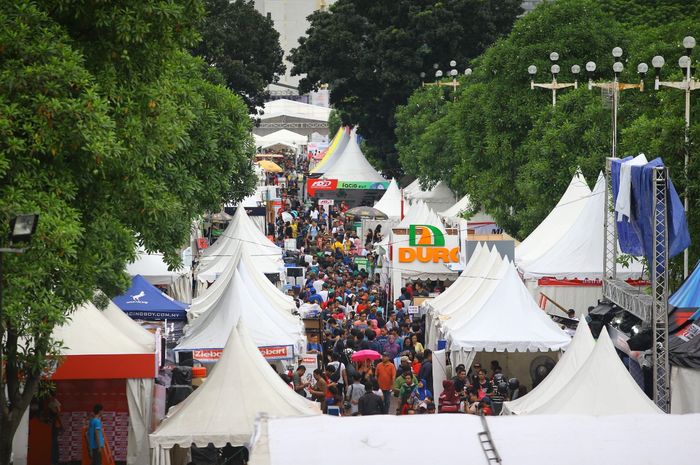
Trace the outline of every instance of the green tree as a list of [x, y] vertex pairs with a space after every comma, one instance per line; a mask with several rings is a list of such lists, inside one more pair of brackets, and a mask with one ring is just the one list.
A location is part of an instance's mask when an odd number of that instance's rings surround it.
[[212, 72], [203, 61], [186, 53], [197, 38], [196, 26], [203, 10], [198, 2], [123, 1], [98, 3], [66, 0], [42, 3], [23, 1], [0, 3], [0, 237], [8, 237], [8, 220], [17, 213], [34, 212], [41, 214], [37, 233], [24, 255], [7, 255], [1, 285], [4, 291], [0, 312], [0, 465], [8, 464], [13, 435], [49, 361], [59, 353], [60, 342], [51, 338], [52, 330], [99, 288], [111, 296], [123, 291], [129, 282], [124, 265], [133, 258], [136, 243], [164, 253], [169, 264], [178, 267], [180, 246], [188, 240], [191, 221], [206, 209], [218, 209], [224, 201], [235, 201], [247, 195], [254, 183], [250, 161], [253, 153], [248, 110], [240, 98], [227, 89], [206, 79]]
[[227, 86], [239, 94], [247, 104], [251, 113], [261, 106], [269, 94], [266, 89], [269, 84], [278, 81], [280, 75], [286, 71], [282, 61], [283, 51], [279, 42], [279, 34], [274, 28], [273, 21], [259, 13], [251, 0], [205, 0], [207, 14], [202, 21], [199, 30], [203, 39], [194, 49], [195, 54], [202, 57], [206, 62], [220, 71]]
[[300, 82], [300, 92], [307, 92], [325, 83], [329, 85], [331, 104], [340, 111], [345, 124], [357, 124], [361, 135], [367, 140], [368, 156], [389, 173], [397, 176], [400, 170], [395, 145], [395, 111], [397, 106], [405, 104], [412, 91], [420, 85], [420, 73], [432, 70], [434, 62], [447, 71], [451, 60], [456, 60], [460, 69], [464, 69], [467, 62], [480, 53], [499, 36], [507, 32], [521, 10], [519, 0], [450, 0], [436, 3], [423, 0], [378, 1], [374, 0], [339, 0], [326, 11], [319, 11], [309, 17], [310, 25], [307, 36], [300, 39], [300, 45], [291, 52], [290, 59], [294, 64], [292, 74], [306, 74]]

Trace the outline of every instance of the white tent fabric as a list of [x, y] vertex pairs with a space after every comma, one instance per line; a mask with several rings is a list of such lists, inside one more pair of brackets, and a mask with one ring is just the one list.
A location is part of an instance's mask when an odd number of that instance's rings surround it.
[[546, 403], [530, 410], [529, 414], [555, 414], [574, 415], [578, 414], [599, 415], [626, 415], [663, 413], [644, 393], [624, 366], [617, 354], [606, 329], [603, 328], [592, 352], [576, 373], [557, 393], [549, 398]]
[[292, 131], [286, 129], [282, 129], [258, 138], [256, 141], [256, 146], [265, 148], [267, 146], [273, 145], [281, 143], [286, 145], [295, 146], [307, 145], [308, 141], [307, 137]]
[[[236, 327], [241, 320], [245, 322], [257, 346], [292, 345], [297, 353], [301, 353], [305, 342], [303, 326], [299, 318], [291, 314], [294, 304], [286, 299], [275, 299], [273, 291], [262, 287], [262, 281], [256, 280], [255, 274], [260, 274], [251, 265], [248, 258], [240, 254], [236, 259], [237, 263], [235, 271], [229, 272], [217, 281], [222, 281], [212, 297], [203, 301], [206, 308], [202, 309], [200, 302], [193, 303], [192, 310], [200, 313], [185, 329], [185, 333], [175, 348], [175, 351], [205, 349], [223, 349], [232, 328]], [[276, 293], [281, 294], [268, 280]]]
[[116, 327], [122, 332], [138, 343], [149, 349], [150, 352], [155, 352], [156, 339], [155, 335], [144, 328], [126, 314], [110, 300], [107, 307], [102, 311], [103, 315]]
[[137, 258], [133, 263], [127, 264], [126, 271], [131, 276], [141, 275], [150, 283], [154, 285], [171, 285], [183, 276], [188, 277], [190, 270], [187, 262], [181, 270], [170, 271], [167, 264], [164, 262], [162, 253], [149, 253], [142, 249], [137, 250]]
[[455, 203], [450, 207], [444, 210], [436, 212], [438, 215], [444, 218], [456, 218], [461, 216], [461, 214], [471, 208], [471, 204], [469, 198], [469, 194], [463, 196], [460, 200]]
[[409, 207], [403, 219], [395, 228], [400, 229], [406, 229], [410, 227], [410, 225], [431, 225], [437, 227], [441, 232], [445, 233], [445, 229], [440, 219], [434, 211], [426, 204], [422, 201], [417, 201]]
[[528, 262], [544, 254], [551, 245], [563, 237], [575, 222], [584, 208], [591, 195], [591, 191], [583, 175], [579, 169], [573, 177], [564, 193], [555, 207], [547, 216], [515, 250], [515, 263]]
[[592, 353], [595, 343], [589, 327], [585, 319], [581, 319], [571, 343], [562, 357], [552, 370], [540, 384], [525, 396], [512, 401], [504, 402], [502, 414], [515, 414], [519, 415], [526, 414], [535, 409], [548, 403], [563, 387], [567, 385]]
[[432, 209], [439, 211], [445, 210], [455, 203], [455, 195], [447, 185], [440, 180], [432, 189], [426, 191], [422, 189], [416, 192], [405, 193], [405, 195], [412, 203], [418, 200], [422, 200]]
[[327, 122], [331, 111], [330, 108], [284, 99], [277, 99], [265, 103], [262, 109], [264, 113], [261, 115], [255, 115], [255, 117], [264, 120], [285, 116], [295, 118], [312, 120], [317, 121]]
[[[482, 305], [472, 312], [472, 317], [460, 321], [456, 318], [452, 318], [452, 325], [448, 327], [447, 337], [452, 352], [473, 352], [480, 351], [515, 352], [556, 351], [566, 348], [571, 340], [537, 305], [521, 281], [513, 264], [504, 259], [505, 272], [498, 281], [491, 294]], [[464, 312], [469, 312], [473, 309], [466, 308]]]
[[[301, 456], [305, 465], [324, 465], [329, 463], [329, 450], [317, 444], [336, 444], [341, 437], [344, 449], [353, 453], [335, 453], [332, 459], [333, 465], [347, 465], [385, 463], [406, 451], [407, 438], [415, 438], [417, 432], [435, 432], [439, 438], [432, 446], [410, 447], [410, 464], [488, 464], [478, 435], [486, 430], [482, 421], [477, 415], [432, 415], [398, 416], [387, 415], [341, 418], [334, 417], [263, 419], [256, 425], [256, 433], [253, 438], [250, 465], [297, 465]], [[697, 456], [687, 448], [697, 440], [700, 415], [673, 416], [627, 415], [602, 417], [561, 415], [557, 416], [515, 416], [485, 417], [493, 444], [505, 465], [581, 465], [658, 464], [691, 465], [697, 464]]]
[[437, 341], [442, 335], [441, 330], [445, 324], [449, 324], [455, 313], [459, 312], [469, 314], [471, 309], [475, 311], [479, 308], [479, 302], [492, 293], [491, 288], [495, 287], [498, 278], [505, 270], [503, 260], [495, 248], [490, 250], [486, 247], [479, 244], [472, 257], [458, 279], [442, 293], [428, 303], [428, 312], [426, 318], [427, 341], [432, 349], [436, 348]]
[[54, 329], [52, 336], [55, 340], [60, 340], [64, 348], [60, 353], [65, 356], [76, 355], [89, 355], [98, 354], [102, 355], [123, 354], [150, 354], [154, 353], [151, 342], [151, 347], [138, 342], [114, 325], [107, 316], [90, 302], [86, 302], [72, 313], [65, 324]]
[[671, 366], [671, 387], [672, 391], [671, 402], [671, 413], [676, 414], [700, 413], [700, 396], [697, 395], [700, 390], [700, 370], [691, 368]]
[[127, 464], [147, 464], [149, 461], [149, 454], [150, 450], [149, 445], [148, 436], [150, 432], [153, 407], [155, 379], [150, 379], [141, 378], [137, 379], [128, 379], [126, 386], [127, 401], [129, 413], [128, 444], [127, 445]]
[[[347, 127], [340, 127], [330, 144], [324, 156], [310, 171], [311, 174], [322, 174], [333, 166], [345, 149], [351, 136], [351, 130]], [[353, 132], [351, 137], [355, 137]]]
[[[397, 183], [393, 178], [381, 199], [375, 203], [374, 207], [387, 215], [391, 219], [400, 219], [402, 208], [402, 195]], [[406, 202], [403, 209], [407, 209], [408, 205]]]
[[420, 178], [417, 178], [407, 186], [403, 189], [404, 196], [408, 198], [410, 196], [416, 193], [421, 191], [420, 182]]
[[248, 326], [239, 325], [230, 330], [222, 356], [202, 386], [195, 391], [167, 417], [150, 437], [150, 446], [155, 449], [152, 464], [165, 465], [169, 462], [167, 451], [176, 445], [187, 448], [192, 444], [204, 447], [210, 443], [217, 447], [222, 447], [229, 443], [235, 446], [245, 445], [251, 436], [256, 416], [262, 412], [279, 417], [290, 416], [317, 415], [321, 413], [318, 405], [293, 392], [270, 367], [259, 351], [247, 330]]
[[[518, 266], [525, 278], [553, 277], [559, 279], [600, 279], [603, 275], [603, 256], [604, 252], [603, 241], [605, 202], [605, 179], [601, 174], [592, 192], [585, 205], [567, 231], [556, 241], [550, 240], [544, 241], [549, 245], [546, 250], [528, 260], [521, 260]], [[625, 268], [622, 264], [618, 264], [617, 276], [621, 279], [642, 277], [642, 265], [638, 262], [632, 262], [629, 268]]]
[[197, 269], [197, 279], [202, 282], [208, 282], [215, 281], [233, 259], [239, 247], [255, 258], [255, 268], [264, 273], [271, 273], [280, 272], [283, 268], [282, 249], [270, 241], [253, 222], [243, 208], [237, 208], [234, 217], [217, 241], [210, 247], [204, 251], [201, 261]]
[[328, 162], [324, 167], [323, 177], [329, 179], [336, 179], [340, 181], [351, 181], [382, 182], [386, 180], [372, 166], [367, 160], [361, 150], [357, 142], [357, 139], [353, 132], [349, 138], [346, 146], [335, 162], [330, 167]]

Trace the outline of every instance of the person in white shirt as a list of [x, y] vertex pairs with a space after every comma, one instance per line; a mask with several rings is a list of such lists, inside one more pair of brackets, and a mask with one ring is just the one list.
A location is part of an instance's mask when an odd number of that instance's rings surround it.
[[353, 415], [357, 415], [359, 410], [358, 404], [359, 400], [365, 393], [365, 389], [364, 385], [360, 381], [361, 377], [359, 373], [355, 373], [353, 380], [353, 384], [348, 388], [348, 393], [347, 393], [351, 408], [350, 413]]
[[313, 282], [313, 286], [315, 289], [317, 293], [319, 293], [323, 290], [323, 286], [325, 283], [325, 281], [321, 278], [321, 274], [318, 279], [317, 279]]
[[311, 210], [310, 215], [312, 220], [317, 221], [319, 216], [319, 213], [317, 208], [315, 207]]

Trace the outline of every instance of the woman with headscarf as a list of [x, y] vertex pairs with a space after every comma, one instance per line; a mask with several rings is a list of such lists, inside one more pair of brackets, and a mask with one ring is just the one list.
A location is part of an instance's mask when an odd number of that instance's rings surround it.
[[426, 408], [428, 402], [433, 400], [432, 392], [427, 388], [427, 383], [425, 379], [420, 379], [417, 385], [417, 387], [412, 393], [409, 402], [413, 409], [417, 411], [422, 407]]
[[369, 320], [370, 324], [370, 328], [376, 335], [378, 338], [381, 334], [381, 330], [378, 326], [378, 323], [376, 319], [371, 319], [373, 320]]
[[458, 413], [460, 404], [460, 395], [456, 392], [453, 380], [443, 380], [443, 393], [439, 396], [438, 413]]

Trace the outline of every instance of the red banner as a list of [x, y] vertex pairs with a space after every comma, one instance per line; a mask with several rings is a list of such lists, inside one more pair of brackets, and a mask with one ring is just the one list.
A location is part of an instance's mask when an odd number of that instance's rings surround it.
[[337, 189], [338, 181], [337, 179], [307, 179], [307, 192], [310, 196], [314, 196], [317, 191], [332, 191]]
[[[276, 360], [289, 359], [293, 358], [294, 354], [293, 346], [289, 345], [284, 345], [280, 346], [269, 346], [259, 347], [259, 349], [264, 358], [268, 360]], [[223, 352], [223, 349], [205, 349], [201, 350], [193, 350], [193, 359], [201, 361], [216, 361], [220, 359]]]

